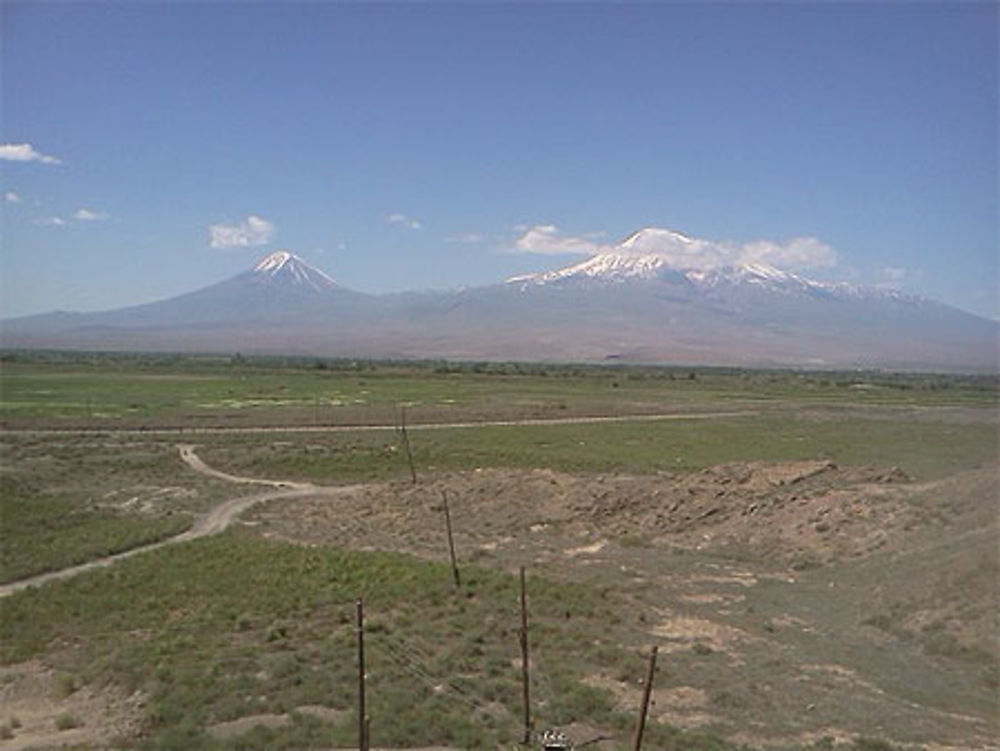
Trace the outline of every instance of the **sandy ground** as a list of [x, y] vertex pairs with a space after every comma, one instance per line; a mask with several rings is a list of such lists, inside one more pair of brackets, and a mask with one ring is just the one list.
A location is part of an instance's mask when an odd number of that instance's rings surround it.
[[[10, 737], [0, 741], [0, 747], [3, 751], [76, 745], [108, 743], [112, 738], [131, 736], [139, 729], [144, 701], [142, 694], [128, 695], [115, 689], [84, 686], [76, 690], [62, 682], [54, 671], [37, 660], [0, 668], [0, 721], [9, 731]], [[65, 729], [59, 729], [60, 718]]]

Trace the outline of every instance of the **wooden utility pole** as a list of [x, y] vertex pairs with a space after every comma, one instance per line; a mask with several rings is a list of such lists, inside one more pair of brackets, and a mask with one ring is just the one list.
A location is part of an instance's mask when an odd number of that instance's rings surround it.
[[417, 481], [406, 425], [406, 408], [404, 404], [400, 410], [400, 428], [402, 440], [405, 450], [411, 475], [412, 484], [416, 485]]
[[453, 539], [452, 528], [447, 494], [446, 490], [442, 490], [442, 495], [446, 526], [447, 535], [451, 565], [456, 589], [461, 587], [460, 575], [458, 567]]
[[356, 605], [356, 620], [358, 663], [358, 743], [359, 751], [368, 751], [368, 719], [366, 715], [365, 688], [364, 624], [363, 605], [362, 599], [358, 599]]
[[641, 747], [648, 707], [650, 701], [655, 670], [658, 647], [654, 645], [652, 648], [640, 714], [639, 720], [634, 739], [633, 747], [633, 751], [641, 751]]
[[528, 620], [527, 612], [526, 590], [525, 567], [520, 566], [520, 601], [521, 619], [520, 642], [522, 658], [522, 683], [524, 732], [521, 744], [528, 745], [531, 741], [531, 728], [530, 695], [529, 683], [530, 679], [529, 660]]

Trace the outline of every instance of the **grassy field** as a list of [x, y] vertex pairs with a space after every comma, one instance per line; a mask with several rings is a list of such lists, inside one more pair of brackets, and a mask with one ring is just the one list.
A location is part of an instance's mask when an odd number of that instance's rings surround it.
[[900, 405], [996, 405], [997, 380], [989, 377], [855, 373], [812, 373], [565, 366], [474, 365], [316, 362], [234, 358], [65, 357], [53, 359], [8, 355], [0, 368], [0, 421], [9, 426], [68, 425], [111, 427], [118, 425], [226, 425], [395, 423], [399, 405], [407, 405], [412, 422], [495, 418], [660, 412], [718, 404], [739, 405], [786, 403]]
[[[626, 472], [630, 473], [687, 472], [730, 461], [828, 459], [847, 465], [898, 466], [915, 479], [931, 479], [959, 469], [976, 467], [995, 458], [997, 450], [997, 428], [989, 421], [966, 423], [945, 419], [916, 422], [891, 415], [823, 414], [778, 412], [716, 419], [555, 425], [505, 426], [409, 431], [417, 472], [464, 470], [489, 467], [542, 468], [576, 472]], [[247, 475], [337, 483], [407, 478], [408, 467], [394, 431], [360, 433], [239, 435], [222, 437], [198, 436], [204, 457], [212, 463]]]
[[176, 534], [191, 525], [193, 516], [233, 493], [230, 485], [185, 470], [173, 442], [152, 440], [141, 436], [5, 436], [0, 443], [0, 516], [4, 543], [0, 552], [0, 584], [123, 551]]
[[127, 550], [177, 534], [190, 526], [190, 517], [179, 515], [149, 519], [107, 510], [86, 510], [72, 502], [3, 491], [2, 512], [4, 523], [4, 542], [0, 559], [0, 583], [6, 583], [44, 572], [61, 569], [96, 558]]
[[[124, 550], [174, 534], [221, 500], [255, 491], [198, 474], [181, 462], [176, 443], [189, 441], [208, 465], [233, 474], [336, 485], [409, 479], [409, 470], [395, 423], [405, 403], [418, 478], [482, 468], [549, 469], [585, 475], [688, 473], [725, 462], [822, 459], [846, 466], [898, 467], [919, 483], [994, 464], [998, 452], [996, 379], [977, 377], [423, 363], [415, 364], [225, 358], [26, 356], [7, 353], [0, 375], [0, 512], [3, 522], [2, 582]], [[11, 671], [39, 660], [71, 692], [119, 690], [144, 697], [140, 734], [121, 739], [124, 748], [305, 748], [354, 743], [353, 601], [363, 595], [369, 617], [373, 744], [492, 748], [513, 746], [519, 738], [516, 577], [502, 570], [466, 568], [461, 592], [454, 591], [446, 567], [404, 555], [296, 545], [255, 535], [253, 527], [236, 527], [219, 536], [152, 551], [103, 570], [13, 595], [2, 602], [0, 661]], [[637, 688], [650, 636], [644, 614], [615, 592], [616, 566], [599, 577], [536, 575], [531, 578], [532, 620], [540, 666], [533, 686], [540, 726], [579, 722], [612, 730], [624, 748], [635, 718], [590, 679], [598, 672]], [[447, 428], [434, 423], [619, 414], [671, 414], [683, 419]], [[730, 749], [740, 744], [653, 721], [646, 748]], [[353, 425], [385, 425], [385, 430], [163, 434], [155, 428]], [[239, 717], [289, 713], [291, 723], [225, 740], [210, 736], [207, 728]], [[878, 741], [822, 738], [790, 744], [795, 748], [888, 750]], [[86, 427], [81, 433], [20, 432], [27, 428]], [[334, 713], [321, 718], [299, 709], [320, 704]], [[882, 631], [904, 634], [901, 614]], [[679, 661], [721, 660], [691, 651]], [[719, 688], [713, 696], [718, 705], [737, 695]], [[760, 701], [752, 686], [738, 700]], [[711, 663], [721, 682], [729, 668]], [[693, 420], [712, 411], [737, 414]]]
[[[349, 747], [355, 737], [354, 598], [363, 597], [366, 602], [373, 745], [453, 745], [460, 748], [489, 748], [518, 742], [520, 698], [516, 577], [497, 572], [469, 569], [462, 590], [455, 591], [446, 567], [391, 554], [363, 554], [311, 549], [231, 533], [178, 548], [160, 550], [73, 582], [60, 582], [10, 599], [0, 630], [3, 662], [11, 664], [45, 654], [76, 686], [110, 682], [149, 694], [145, 748], [223, 748], [203, 731], [210, 724], [260, 712], [288, 712], [305, 705], [323, 704], [344, 710], [343, 720], [332, 724], [300, 718], [290, 727], [241, 740], [235, 748], [295, 748], [332, 741]], [[545, 673], [536, 686], [536, 708], [547, 723], [557, 724], [580, 718], [626, 731], [635, 718], [615, 714], [606, 694], [580, 682], [589, 671], [612, 660], [624, 679], [635, 681], [643, 674], [642, 654], [617, 647], [616, 631], [631, 618], [615, 600], [585, 587], [530, 578], [533, 641], [546, 658]], [[648, 736], [651, 748], [728, 749], [722, 740], [653, 723]]]
[[[24, 593], [7, 601], [0, 629], [0, 659], [9, 665], [42, 656], [56, 669], [66, 692], [110, 683], [148, 696], [141, 749], [299, 749], [337, 744], [349, 748], [356, 738], [355, 597], [365, 599], [368, 687], [373, 746], [448, 745], [464, 749], [515, 748], [521, 733], [516, 576], [468, 567], [462, 589], [455, 591], [447, 567], [392, 554], [343, 552], [262, 541], [238, 532], [227, 535], [149, 554], [78, 580]], [[611, 591], [534, 576], [529, 578], [532, 644], [536, 654], [533, 690], [536, 719], [541, 728], [578, 721], [613, 730], [625, 749], [636, 718], [616, 710], [608, 693], [585, 682], [586, 675], [603, 670], [638, 688], [645, 670], [645, 650], [620, 646], [645, 618], [616, 599]], [[715, 751], [744, 748], [709, 733], [687, 732], [650, 719], [644, 739], [647, 749]], [[258, 728], [231, 741], [212, 737], [205, 729], [217, 723], [260, 713], [291, 713], [292, 722], [280, 728]], [[841, 744], [825, 739], [798, 748], [891, 751], [893, 745], [861, 738]], [[340, 710], [337, 720], [320, 720], [295, 709], [320, 704]]]

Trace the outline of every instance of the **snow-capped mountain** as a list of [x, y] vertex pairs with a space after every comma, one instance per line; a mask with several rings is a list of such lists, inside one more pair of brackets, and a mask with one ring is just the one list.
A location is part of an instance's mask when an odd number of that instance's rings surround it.
[[249, 272], [251, 280], [256, 280], [260, 283], [273, 285], [278, 284], [318, 291], [338, 289], [340, 285], [322, 271], [309, 265], [298, 256], [286, 250], [279, 250], [265, 257]]
[[740, 262], [729, 249], [667, 230], [648, 227], [587, 259], [562, 269], [518, 277], [498, 284], [455, 291], [369, 295], [347, 289], [288, 250], [272, 253], [241, 274], [192, 292], [153, 303], [97, 313], [55, 313], [3, 321], [0, 325], [0, 347], [286, 353], [338, 356], [527, 360], [625, 361], [732, 365], [997, 370], [998, 324], [932, 301], [873, 288], [816, 281], [758, 262]]
[[650, 227], [631, 234], [616, 246], [598, 253], [579, 263], [560, 269], [510, 278], [506, 282], [524, 289], [530, 286], [586, 284], [625, 284], [637, 282], [656, 282], [674, 285], [690, 285], [692, 291], [704, 294], [730, 294], [741, 288], [776, 294], [827, 297], [886, 298], [919, 302], [919, 298], [894, 290], [837, 282], [816, 281], [775, 267], [762, 261], [744, 262], [733, 261], [724, 246], [691, 238], [672, 230]]
[[671, 267], [668, 261], [661, 256], [650, 254], [618, 253], [609, 252], [595, 255], [580, 263], [561, 269], [509, 278], [508, 283], [518, 285], [541, 285], [581, 281], [592, 281], [608, 283], [618, 283], [639, 280], [654, 280], [666, 275], [676, 277], [680, 272]]
[[207, 331], [229, 327], [250, 326], [254, 327], [341, 320], [356, 316], [372, 298], [341, 286], [326, 274], [287, 250], [270, 253], [249, 269], [231, 278], [185, 294], [145, 304], [95, 313], [54, 313], [4, 321], [2, 330], [5, 344], [11, 334], [22, 330], [43, 331], [54, 329], [68, 331], [94, 342], [106, 336], [109, 341], [131, 341], [139, 334], [154, 339], [173, 329]]

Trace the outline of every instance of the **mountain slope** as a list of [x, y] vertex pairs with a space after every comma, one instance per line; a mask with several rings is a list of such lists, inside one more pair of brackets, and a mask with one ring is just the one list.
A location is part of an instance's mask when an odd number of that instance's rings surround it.
[[123, 309], [87, 314], [54, 313], [2, 322], [2, 346], [137, 350], [234, 351], [377, 357], [443, 357], [460, 359], [603, 360], [758, 366], [868, 367], [997, 371], [998, 324], [934, 302], [888, 290], [814, 281], [761, 263], [736, 264], [700, 241], [666, 230], [652, 228], [637, 232], [615, 247], [566, 268], [461, 291], [368, 295], [349, 290], [287, 251], [274, 252], [251, 269], [232, 278], [177, 297]]
[[161, 329], [174, 326], [206, 328], [229, 324], [238, 325], [249, 324], [260, 325], [333, 320], [342, 316], [354, 316], [363, 311], [372, 297], [343, 288], [325, 273], [312, 267], [288, 251], [277, 251], [263, 259], [251, 269], [227, 280], [187, 293], [151, 303], [95, 313], [54, 313], [4, 321], [5, 334], [21, 331], [119, 329]]

